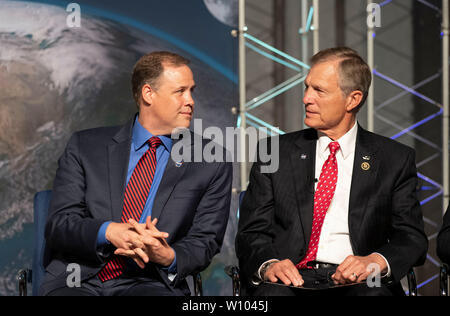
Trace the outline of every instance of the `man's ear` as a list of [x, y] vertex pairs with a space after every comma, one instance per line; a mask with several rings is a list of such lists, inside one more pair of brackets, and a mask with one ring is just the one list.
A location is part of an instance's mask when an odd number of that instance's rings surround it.
[[356, 90], [352, 92], [347, 96], [347, 104], [346, 109], [349, 113], [350, 112], [354, 110], [359, 106], [362, 101], [363, 97], [363, 93], [361, 91], [357, 90]]
[[141, 94], [143, 103], [145, 106], [149, 106], [152, 105], [152, 99], [154, 91], [152, 88], [149, 84], [144, 84], [141, 90]]

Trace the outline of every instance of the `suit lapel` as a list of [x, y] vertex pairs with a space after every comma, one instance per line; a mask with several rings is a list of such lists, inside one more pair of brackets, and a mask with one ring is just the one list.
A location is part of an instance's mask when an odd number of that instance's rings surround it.
[[[156, 218], [160, 219], [163, 209], [169, 198], [174, 188], [187, 169], [189, 163], [185, 162], [174, 162], [170, 156], [169, 158], [155, 198], [152, 210], [152, 219]], [[172, 149], [178, 141], [174, 140]], [[186, 149], [191, 150], [191, 147]]]
[[315, 156], [317, 139], [317, 133], [313, 130], [307, 130], [304, 138], [299, 139], [296, 141], [290, 156], [292, 167], [292, 178], [298, 205], [297, 209], [301, 220], [301, 224], [304, 232], [305, 243], [307, 246], [312, 230], [313, 217], [314, 195]]
[[129, 160], [132, 137], [132, 130], [134, 119], [125, 124], [121, 129], [113, 138], [111, 142], [108, 146], [108, 159], [109, 177], [112, 211], [112, 220], [116, 222], [120, 222], [122, 214], [124, 196], [127, 172]]
[[358, 132], [355, 153], [351, 187], [349, 205], [349, 229], [352, 246], [355, 253], [357, 256], [357, 248], [355, 244], [355, 236], [359, 236], [362, 222], [367, 210], [366, 206], [373, 191], [373, 186], [376, 181], [376, 179], [379, 167], [379, 155], [377, 155], [378, 147], [371, 134], [360, 127], [358, 127]]

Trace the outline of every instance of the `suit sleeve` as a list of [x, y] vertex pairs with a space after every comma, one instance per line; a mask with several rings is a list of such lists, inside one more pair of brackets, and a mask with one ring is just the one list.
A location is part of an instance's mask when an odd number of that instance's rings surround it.
[[450, 206], [449, 206], [443, 220], [443, 225], [439, 233], [437, 240], [437, 254], [440, 259], [444, 263], [450, 264]]
[[58, 167], [56, 174], [46, 227], [45, 234], [48, 247], [70, 258], [75, 258], [89, 262], [97, 263], [101, 263], [102, 259], [97, 252], [97, 235], [100, 228], [104, 221], [93, 219], [90, 214], [85, 202], [85, 176], [83, 167], [80, 156], [79, 134], [74, 134], [69, 141], [64, 153], [59, 160]]
[[392, 277], [394, 282], [399, 282], [403, 276], [405, 276], [411, 267], [421, 265], [425, 262], [428, 245], [428, 239], [424, 232], [424, 228], [423, 217], [417, 195], [417, 172], [415, 164], [415, 156], [414, 151], [410, 150], [402, 166], [402, 168], [394, 186], [391, 199], [392, 203], [391, 229], [390, 236], [388, 243], [376, 251], [384, 256], [387, 260], [392, 270]]
[[[273, 259], [278, 259], [278, 253], [273, 245], [274, 233], [273, 234], [274, 208], [274, 202], [271, 173], [261, 173], [262, 162], [258, 161], [253, 164], [250, 174], [250, 182], [240, 207], [240, 213], [238, 229], [236, 240], [236, 252], [242, 274], [250, 281], [263, 263]], [[257, 152], [260, 151], [258, 146]]]
[[222, 245], [229, 217], [231, 197], [232, 173], [232, 167], [231, 163], [216, 163], [217, 167], [204, 195], [202, 197], [197, 208], [191, 227], [186, 236], [172, 245], [172, 247], [176, 253], [177, 263], [177, 276], [175, 280], [175, 286], [187, 276], [192, 273], [204, 270], [210, 263], [214, 255], [218, 253]]

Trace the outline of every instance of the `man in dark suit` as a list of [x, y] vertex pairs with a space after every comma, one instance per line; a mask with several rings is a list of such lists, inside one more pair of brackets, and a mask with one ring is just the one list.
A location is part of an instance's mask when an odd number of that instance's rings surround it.
[[450, 205], [447, 209], [446, 213], [443, 220], [443, 225], [439, 233], [437, 240], [437, 252], [438, 256], [441, 260], [443, 263], [450, 264]]
[[[191, 274], [205, 269], [220, 250], [226, 227], [230, 207], [232, 171], [230, 162], [220, 161], [208, 163], [204, 161], [174, 161], [171, 157], [172, 147], [182, 141], [188, 158], [194, 157], [192, 138], [175, 140], [171, 136], [175, 129], [189, 127], [194, 109], [192, 94], [195, 84], [188, 60], [178, 55], [167, 52], [154, 52], [141, 58], [134, 68], [132, 80], [134, 97], [140, 112], [124, 126], [99, 128], [75, 133], [70, 140], [60, 160], [54, 184], [53, 193], [46, 230], [46, 275], [40, 290], [41, 295], [189, 295], [189, 290], [185, 278]], [[202, 150], [207, 141], [197, 138]], [[79, 269], [67, 269], [74, 262]]]
[[[416, 194], [417, 177], [415, 163], [415, 154], [412, 149], [391, 140], [364, 130], [357, 124], [356, 115], [366, 99], [371, 82], [371, 72], [369, 67], [355, 51], [348, 48], [332, 48], [318, 53], [312, 58], [310, 71], [306, 79], [304, 101], [306, 113], [305, 124], [312, 128], [279, 137], [279, 169], [273, 173], [262, 173], [261, 168], [264, 164], [258, 159], [250, 172], [250, 182], [241, 206], [238, 232], [236, 240], [236, 249], [244, 284], [250, 295], [300, 295], [304, 294], [363, 295], [381, 295], [404, 294], [399, 283], [410, 268], [424, 262], [427, 248], [427, 238], [424, 231], [421, 209]], [[323, 289], [321, 291], [305, 291], [294, 287]], [[291, 287], [272, 285], [277, 282]], [[375, 275], [383, 279], [377, 284]]]

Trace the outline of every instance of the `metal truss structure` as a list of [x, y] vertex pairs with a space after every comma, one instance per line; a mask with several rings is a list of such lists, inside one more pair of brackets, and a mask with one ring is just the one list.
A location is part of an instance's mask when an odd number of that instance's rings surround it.
[[[248, 30], [245, 23], [245, 0], [239, 0], [239, 89], [240, 99], [239, 114], [237, 126], [242, 128], [240, 141], [241, 147], [240, 151], [243, 156], [247, 151], [245, 135], [245, 130], [247, 126], [252, 126], [258, 128], [264, 128], [269, 131], [269, 135], [280, 134], [284, 134], [285, 132], [263, 120], [251, 114], [250, 111], [258, 107], [263, 105], [270, 100], [303, 83], [310, 68], [308, 64], [268, 44], [254, 36]], [[250, 49], [262, 56], [282, 65], [299, 73], [278, 85], [247, 102], [246, 93], [246, 49]], [[305, 39], [302, 46], [304, 58], [308, 53], [308, 36], [313, 35], [313, 52], [317, 52], [319, 48], [319, 0], [312, 0], [313, 5], [308, 8], [308, 0], [302, 0], [302, 12], [308, 12], [308, 14], [303, 14], [303, 27], [298, 30], [299, 36]], [[241, 179], [241, 191], [245, 190], [248, 182], [248, 169], [246, 163], [241, 163], [240, 177]], [[245, 162], [245, 156], [240, 160]]]
[[[449, 120], [449, 55], [449, 0], [442, 0], [442, 10], [426, 0], [416, 0], [429, 9], [436, 11], [438, 17], [442, 17], [442, 27], [443, 51], [442, 70], [417, 83], [410, 87], [389, 76], [388, 69], [376, 69], [374, 61], [376, 57], [374, 41], [376, 34], [375, 28], [368, 27], [367, 35], [368, 55], [369, 64], [373, 70], [373, 76], [401, 90], [401, 92], [380, 104], [375, 105], [372, 92], [368, 100], [368, 127], [373, 130], [375, 118], [396, 129], [399, 132], [389, 138], [397, 141], [402, 135], [407, 135], [416, 141], [425, 144], [434, 149], [435, 153], [418, 162], [417, 161], [418, 177], [425, 185], [420, 186], [421, 195], [428, 195], [420, 202], [424, 212], [424, 221], [433, 228], [433, 232], [428, 236], [429, 240], [436, 238], [439, 230], [439, 224], [429, 218], [427, 213], [437, 211], [427, 209], [425, 205], [434, 199], [442, 198], [442, 209], [444, 213], [449, 201]], [[395, 101], [408, 94], [420, 99], [434, 110], [432, 114], [422, 118], [418, 121], [406, 126], [397, 123], [392, 119], [381, 114], [380, 109], [391, 106]], [[419, 127], [436, 120], [442, 120], [442, 145], [427, 139], [414, 131]], [[441, 77], [443, 82], [442, 91], [443, 105], [418, 91], [424, 85]], [[431, 161], [441, 157], [443, 162], [442, 167], [443, 172], [442, 183], [421, 172], [421, 167]], [[430, 277], [418, 284], [418, 288], [423, 287], [439, 277], [438, 270]], [[395, 1], [387, 0], [378, 4], [384, 10], [389, 10], [388, 6]], [[435, 266], [439, 268], [440, 262], [428, 254], [426, 259]], [[368, 0], [368, 5], [375, 2]]]

